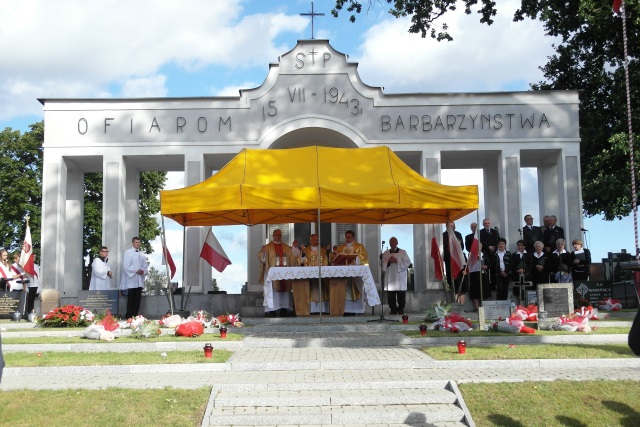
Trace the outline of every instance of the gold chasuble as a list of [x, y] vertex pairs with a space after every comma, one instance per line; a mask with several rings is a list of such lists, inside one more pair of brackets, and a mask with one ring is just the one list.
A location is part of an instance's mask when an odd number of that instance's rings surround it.
[[[261, 249], [257, 254], [260, 262], [260, 272], [259, 283], [264, 284], [264, 280], [268, 273], [269, 267], [280, 266], [284, 266], [284, 255], [286, 255], [287, 262], [287, 266], [297, 266], [298, 263], [292, 252], [291, 247], [284, 243], [277, 244], [272, 241], [265, 246], [266, 256]], [[277, 280], [272, 282], [273, 284], [273, 290], [276, 292], [286, 292], [291, 291], [291, 283], [286, 280]], [[279, 262], [276, 266], [276, 258], [277, 258]]]
[[[350, 244], [345, 243], [341, 245], [337, 248], [336, 253], [339, 254], [357, 255], [357, 264], [362, 265], [368, 265], [368, 254], [364, 245], [354, 242]], [[352, 278], [348, 282], [350, 285], [350, 289], [347, 295], [347, 299], [352, 300], [356, 300], [361, 298], [361, 294], [357, 288]]]
[[[317, 267], [319, 259], [322, 261], [321, 266], [329, 266], [328, 257], [324, 254], [320, 256], [317, 249], [321, 249], [323, 253], [325, 251], [321, 248], [308, 246], [310, 247], [305, 247], [303, 251], [305, 255], [302, 259], [302, 265]], [[320, 302], [320, 301], [317, 283], [315, 280], [310, 280], [310, 302]], [[326, 279], [322, 279], [322, 284], [321, 288], [322, 294], [322, 301], [327, 301], [329, 298], [329, 293], [326, 282]]]

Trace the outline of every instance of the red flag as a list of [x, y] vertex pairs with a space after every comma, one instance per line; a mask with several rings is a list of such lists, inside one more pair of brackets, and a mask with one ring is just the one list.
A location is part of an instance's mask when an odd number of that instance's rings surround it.
[[163, 245], [164, 261], [168, 264], [170, 271], [170, 279], [174, 279], [173, 278], [176, 272], [176, 266], [172, 257], [167, 247]]
[[[479, 257], [480, 248], [479, 241], [479, 230], [477, 227], [474, 233], [474, 238], [470, 249], [469, 256], [469, 260], [468, 262], [469, 266], [474, 266], [478, 263]], [[473, 271], [479, 271], [479, 267], [478, 269]]]
[[218, 271], [221, 272], [227, 267], [225, 266], [232, 264], [231, 262], [216, 238], [211, 229], [210, 228], [201, 252], [200, 257], [204, 259], [213, 267]]
[[30, 275], [37, 277], [37, 274], [35, 270], [35, 260], [34, 255], [32, 249], [32, 241], [31, 237], [30, 228], [27, 221], [26, 235], [23, 244], [21, 254], [19, 259], [18, 264], [22, 266], [23, 270]]
[[433, 237], [431, 243], [431, 256], [434, 261], [435, 275], [436, 279], [441, 281], [443, 278], [443, 271], [442, 260], [439, 246], [435, 237]]
[[464, 255], [461, 248], [460, 243], [456, 237], [455, 232], [451, 228], [448, 222], [447, 227], [449, 243], [449, 247], [451, 267], [452, 278], [455, 279], [458, 277], [460, 272], [465, 265], [464, 260]]
[[623, 0], [614, 0], [612, 7], [614, 12], [617, 14], [620, 14], [620, 10], [623, 2]]

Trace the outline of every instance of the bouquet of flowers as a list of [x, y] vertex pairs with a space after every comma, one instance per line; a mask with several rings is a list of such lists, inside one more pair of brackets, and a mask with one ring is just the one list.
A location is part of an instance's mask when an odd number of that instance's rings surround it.
[[70, 305], [57, 307], [42, 318], [37, 320], [39, 325], [45, 327], [85, 327], [92, 323], [94, 319], [94, 314], [80, 306]]
[[105, 331], [113, 332], [119, 329], [119, 325], [114, 318], [109, 309], [106, 314], [103, 318], [95, 320], [95, 325], [102, 325]]
[[208, 312], [203, 310], [198, 310], [200, 311], [196, 311], [192, 312], [191, 316], [192, 320], [200, 322], [203, 326], [203, 327], [208, 328], [211, 326], [213, 320], [213, 316], [209, 313]]
[[598, 308], [605, 311], [619, 311], [623, 308], [620, 302], [621, 301], [611, 298], [606, 299], [606, 300], [598, 302]]
[[160, 335], [161, 331], [156, 323], [152, 321], [146, 319], [142, 316], [137, 316], [134, 321], [130, 322], [132, 332], [130, 337], [139, 338], [154, 338]]
[[591, 329], [588, 323], [589, 317], [574, 314], [567, 316], [561, 316], [556, 324], [550, 326], [554, 330], [559, 330], [573, 332], [583, 332], [587, 333], [591, 331]]
[[172, 314], [168, 313], [160, 319], [159, 320], [159, 325], [166, 328], [174, 328], [181, 324], [183, 320], [180, 315], [174, 314], [176, 315], [170, 315]]
[[538, 322], [538, 307], [532, 304], [527, 307], [520, 305], [516, 307], [514, 314], [518, 316], [521, 320], [526, 321]]
[[470, 319], [466, 319], [462, 316], [455, 313], [453, 313], [442, 317], [433, 324], [435, 330], [449, 331], [454, 333], [472, 331], [472, 323]]
[[590, 306], [585, 307], [581, 307], [575, 310], [574, 315], [583, 317], [587, 317], [590, 320], [599, 320], [600, 317], [598, 309], [590, 305]]
[[215, 318], [212, 322], [212, 326], [220, 327], [221, 325], [228, 326], [239, 327], [243, 327], [244, 325], [240, 320], [240, 314], [228, 314], [226, 315], [220, 315]]
[[450, 313], [450, 305], [440, 305], [440, 302], [427, 308], [426, 313], [424, 320], [426, 322], [434, 322]]
[[535, 334], [535, 329], [524, 325], [524, 322], [520, 314], [515, 313], [505, 320], [500, 319], [487, 327], [487, 331], [499, 332], [512, 333], [517, 334], [522, 333], [531, 334]]

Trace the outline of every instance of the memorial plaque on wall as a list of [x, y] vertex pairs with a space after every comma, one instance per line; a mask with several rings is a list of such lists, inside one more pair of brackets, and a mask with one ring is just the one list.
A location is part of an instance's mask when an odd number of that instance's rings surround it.
[[612, 285], [611, 281], [576, 281], [574, 284], [576, 293], [582, 298], [588, 301], [590, 305], [596, 307], [599, 301], [602, 301], [612, 297]]
[[489, 320], [508, 319], [511, 314], [511, 302], [507, 300], [501, 300], [497, 301], [483, 301], [482, 305], [485, 311], [485, 319]]
[[538, 284], [538, 311], [546, 313], [547, 318], [556, 318], [564, 315], [568, 315], [573, 312], [574, 303], [573, 292], [573, 284], [569, 283], [552, 283], [548, 284]]
[[106, 313], [107, 310], [110, 310], [111, 314], [115, 316], [118, 315], [119, 290], [90, 290], [88, 291], [78, 291], [78, 305], [91, 311], [94, 313]]
[[21, 304], [21, 300], [22, 292], [0, 292], [0, 319], [13, 319], [13, 313], [20, 310]]

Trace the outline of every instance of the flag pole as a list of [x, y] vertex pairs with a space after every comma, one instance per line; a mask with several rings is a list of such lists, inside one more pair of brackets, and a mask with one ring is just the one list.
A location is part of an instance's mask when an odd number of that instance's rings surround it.
[[[480, 297], [480, 306], [482, 306], [483, 298], [482, 273], [482, 265], [484, 261], [484, 257], [480, 254], [482, 254], [478, 228], [477, 229], [476, 227], [476, 232], [478, 235], [478, 265], [479, 269]], [[479, 227], [480, 222], [479, 217], [479, 209], [475, 212], [477, 212], [477, 227]], [[474, 237], [475, 239], [475, 234]]]
[[[321, 274], [321, 267], [323, 260], [323, 254], [324, 250], [322, 246], [323, 241], [321, 240], [320, 213], [320, 208], [318, 208], [317, 217], [317, 223], [318, 245], [318, 291], [319, 289], [318, 298], [318, 306], [320, 323], [323, 323], [322, 316], [322, 288], [321, 281], [322, 283]], [[327, 253], [324, 255], [328, 257]]]
[[169, 297], [169, 303], [171, 315], [175, 314], [174, 313], [174, 309], [172, 287], [168, 260], [165, 252], [168, 250], [166, 243], [165, 225], [164, 221], [164, 217], [165, 216], [161, 215], [161, 221], [162, 231], [161, 238], [163, 258], [165, 264], [167, 279], [167, 289]]
[[638, 227], [637, 206], [636, 180], [635, 173], [634, 148], [633, 140], [632, 119], [629, 72], [628, 68], [629, 64], [629, 60], [627, 44], [626, 6], [624, 0], [621, 0], [621, 4], [623, 35], [624, 68], [627, 111], [628, 141], [630, 153], [631, 191], [632, 189], [632, 207], [634, 222], [634, 232], [636, 253], [636, 257], [640, 256], [640, 251]]

